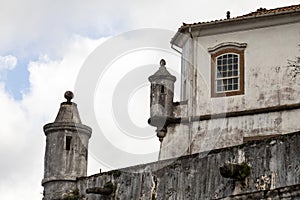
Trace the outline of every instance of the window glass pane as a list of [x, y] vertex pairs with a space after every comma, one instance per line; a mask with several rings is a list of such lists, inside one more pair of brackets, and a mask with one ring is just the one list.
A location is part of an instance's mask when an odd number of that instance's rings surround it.
[[216, 73], [216, 81], [215, 79], [216, 86], [215, 88], [217, 92], [235, 91], [239, 89], [239, 59], [238, 55], [229, 53], [228, 54], [224, 54], [218, 57], [217, 56]]
[[233, 90], [238, 90], [238, 85], [236, 84], [233, 85]]
[[222, 86], [218, 86], [217, 90], [218, 92], [222, 92], [223, 91], [223, 87]]
[[227, 64], [227, 60], [225, 59], [223, 59], [222, 62], [223, 65], [226, 65]]
[[222, 91], [222, 82], [223, 81], [219, 80], [217, 82], [217, 91], [220, 92]]
[[236, 54], [234, 57], [234, 63], [238, 63], [238, 56]]

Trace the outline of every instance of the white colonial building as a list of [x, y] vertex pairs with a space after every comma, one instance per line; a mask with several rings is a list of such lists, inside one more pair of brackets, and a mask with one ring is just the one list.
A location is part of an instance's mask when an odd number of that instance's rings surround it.
[[280, 134], [290, 133], [300, 130], [300, 83], [298, 78], [294, 77], [293, 69], [290, 65], [300, 54], [300, 5], [268, 10], [263, 8], [246, 15], [230, 18], [230, 12], [227, 13], [227, 19], [189, 24], [183, 24], [171, 41], [172, 47], [182, 55], [181, 68], [181, 101], [173, 104], [173, 88], [175, 79], [165, 68], [165, 62], [161, 62], [160, 70], [149, 78], [152, 87], [151, 92], [151, 117], [148, 122], [154, 126], [158, 127], [157, 132], [161, 142], [160, 159], [171, 158], [209, 150], [241, 144], [251, 140], [256, 140]]

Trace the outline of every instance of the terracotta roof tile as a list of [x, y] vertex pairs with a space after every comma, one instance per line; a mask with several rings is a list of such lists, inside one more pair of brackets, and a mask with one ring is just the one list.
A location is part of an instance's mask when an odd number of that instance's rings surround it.
[[300, 10], [300, 3], [299, 5], [295, 5], [284, 7], [283, 7], [272, 9], [267, 10], [266, 8], [261, 8], [257, 9], [257, 11], [249, 13], [250, 14], [243, 15], [236, 18], [241, 18], [251, 16], [259, 16], [269, 14], [277, 14], [286, 12], [291, 11], [295, 11]]
[[265, 16], [275, 14], [281, 14], [289, 12], [300, 11], [300, 3], [299, 5], [295, 5], [284, 7], [277, 8], [273, 9], [260, 8], [255, 11], [248, 14], [243, 15], [227, 19], [223, 19], [215, 20], [208, 22], [200, 22], [189, 24], [183, 23], [183, 24], [180, 28], [180, 30], [182, 30], [192, 25], [209, 24], [217, 23], [222, 22], [229, 21], [234, 19], [237, 20], [241, 20], [250, 18], [254, 17]]

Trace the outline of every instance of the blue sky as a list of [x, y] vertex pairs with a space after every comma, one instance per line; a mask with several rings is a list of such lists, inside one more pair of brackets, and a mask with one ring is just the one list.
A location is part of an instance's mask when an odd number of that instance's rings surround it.
[[15, 68], [6, 72], [6, 76], [1, 80], [5, 82], [6, 91], [18, 100], [22, 100], [22, 93], [30, 92], [29, 75], [27, 68], [29, 63], [33, 61], [37, 61], [41, 55], [46, 55], [51, 59], [61, 59], [63, 50], [73, 35], [78, 35], [94, 39], [116, 34], [126, 30], [130, 30], [130, 19], [125, 16], [128, 16], [127, 10], [117, 6], [113, 6], [114, 2], [108, 4], [104, 1], [91, 1], [85, 5], [78, 1], [65, 1], [59, 2], [43, 1], [43, 2], [32, 0], [26, 2], [13, 0], [9, 2], [0, 1], [1, 9], [0, 20], [4, 31], [0, 35], [0, 41], [2, 45], [0, 48], [0, 56], [11, 55], [16, 57], [18, 61]]
[[29, 89], [29, 82], [28, 77], [29, 79], [29, 73], [27, 69], [27, 67], [29, 60], [23, 59], [25, 60], [21, 60], [19, 59], [15, 69], [7, 71], [6, 77], [4, 78], [5, 84], [5, 90], [10, 94], [17, 100], [21, 100], [22, 98], [22, 92], [27, 93]]
[[[233, 0], [213, 0], [209, 1], [189, 0], [185, 1], [163, 0], [144, 1], [136, 0], [95, 0], [81, 1], [77, 0], [55, 1], [49, 1], [29, 0], [25, 1], [11, 0], [9, 1], [0, 1], [0, 21], [1, 25], [0, 40], [0, 116], [2, 123], [0, 129], [0, 155], [2, 159], [0, 169], [0, 199], [11, 200], [21, 198], [26, 200], [41, 199], [43, 189], [40, 184], [43, 174], [43, 160], [45, 144], [45, 137], [42, 129], [43, 125], [53, 121], [57, 113], [59, 104], [63, 101], [63, 92], [75, 89], [76, 79], [84, 62], [97, 47], [114, 37], [125, 32], [145, 28], [166, 29], [175, 32], [181, 26], [182, 22], [189, 23], [226, 18], [226, 11], [230, 11], [232, 17], [255, 11], [260, 7], [271, 8], [299, 4], [299, 0], [276, 1], [272, 0], [253, 0], [249, 1]], [[139, 92], [135, 101], [129, 100], [128, 107], [140, 106], [138, 113], [134, 112], [137, 117], [133, 116], [134, 120], [147, 121], [148, 103], [145, 108], [138, 99], [145, 93]], [[101, 168], [109, 168], [95, 158], [96, 151], [90, 155], [89, 173], [96, 173]], [[155, 61], [147, 60], [144, 54], [139, 56], [140, 60], [145, 58], [146, 62], [139, 65], [158, 63], [160, 57], [168, 57], [168, 54], [157, 55], [152, 52], [148, 52]], [[158, 151], [159, 143], [154, 133], [153, 139], [149, 143], [150, 151]], [[138, 65], [134, 59], [119, 59], [121, 67], [126, 70], [124, 63]], [[138, 151], [143, 145], [137, 145], [135, 150], [131, 142], [123, 146], [131, 151]], [[87, 121], [83, 110], [85, 105], [78, 105], [81, 110], [83, 122]], [[176, 68], [180, 68], [180, 61], [174, 61], [168, 62]], [[113, 80], [115, 85], [123, 78], [121, 73], [117, 79]], [[136, 164], [147, 161], [141, 160], [133, 160]], [[99, 95], [104, 98], [109, 95], [104, 92]], [[124, 142], [116, 140], [116, 144], [124, 144]], [[134, 70], [129, 66], [127, 70]]]

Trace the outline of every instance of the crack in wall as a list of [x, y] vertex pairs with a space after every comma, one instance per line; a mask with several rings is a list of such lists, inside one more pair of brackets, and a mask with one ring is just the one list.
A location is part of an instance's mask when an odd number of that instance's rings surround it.
[[157, 198], [157, 181], [158, 181], [156, 176], [155, 176], [151, 174], [152, 185], [151, 192], [151, 200], [156, 200]]

